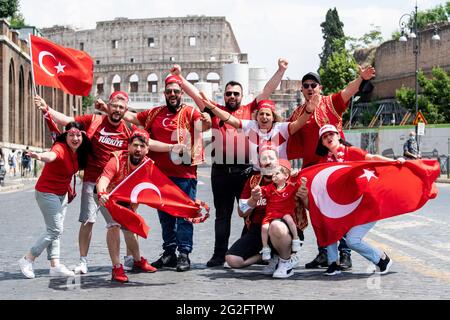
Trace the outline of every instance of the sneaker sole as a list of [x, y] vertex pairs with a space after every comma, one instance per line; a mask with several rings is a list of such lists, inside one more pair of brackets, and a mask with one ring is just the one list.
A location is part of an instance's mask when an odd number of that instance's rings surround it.
[[325, 276], [333, 276], [337, 275], [341, 273], [341, 271], [335, 271], [332, 273], [324, 273]]
[[285, 275], [275, 275], [274, 273], [272, 277], [275, 278], [282, 279], [292, 277], [290, 276], [294, 275], [294, 271], [292, 269], [290, 272]]

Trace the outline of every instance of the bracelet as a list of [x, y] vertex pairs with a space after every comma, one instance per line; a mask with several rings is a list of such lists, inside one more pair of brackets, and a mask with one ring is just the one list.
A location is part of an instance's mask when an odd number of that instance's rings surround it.
[[230, 117], [231, 119], [231, 114], [229, 114], [228, 118], [225, 120], [223, 121], [225, 122], [229, 121]]

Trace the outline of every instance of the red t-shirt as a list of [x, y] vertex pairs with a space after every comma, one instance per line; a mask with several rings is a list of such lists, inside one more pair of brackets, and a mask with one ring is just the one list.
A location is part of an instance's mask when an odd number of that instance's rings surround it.
[[[178, 112], [182, 109], [180, 108], [177, 113], [173, 113], [165, 106], [156, 116], [152, 121], [149, 133], [151, 138], [166, 143], [173, 144], [177, 143]], [[164, 174], [170, 177], [191, 178], [197, 178], [197, 166], [183, 165], [174, 164], [170, 157], [169, 152], [149, 152], [150, 157]], [[183, 108], [189, 108], [186, 112], [190, 115], [193, 109], [192, 117], [190, 120], [190, 127], [194, 128], [194, 122], [201, 118], [200, 112], [192, 106], [186, 106]], [[137, 118], [141, 125], [145, 127], [147, 116], [148, 118], [151, 109], [137, 113]]]
[[[213, 139], [221, 139], [222, 143], [213, 142], [214, 148], [214, 161], [218, 164], [249, 164], [249, 142], [242, 129], [236, 129], [232, 126], [222, 121], [216, 116], [210, 112], [212, 116], [212, 127], [216, 133], [213, 134]], [[252, 120], [252, 113], [256, 110], [257, 104], [256, 99], [249, 104], [240, 106], [237, 110], [231, 112], [224, 106], [216, 104], [216, 106], [229, 113], [235, 117], [242, 120]], [[214, 136], [218, 134], [221, 136]], [[220, 153], [222, 153], [222, 159], [220, 154]], [[228, 159], [226, 156], [228, 153]]]
[[[320, 128], [314, 118], [314, 112], [309, 118], [304, 126], [299, 130], [300, 140], [302, 144], [303, 154], [304, 154], [303, 161], [303, 168], [316, 164], [320, 161], [320, 157], [315, 153], [317, 146], [319, 137], [318, 137]], [[341, 116], [346, 109], [347, 105], [342, 98], [341, 92], [332, 95], [331, 97], [333, 105], [337, 113]]]
[[[107, 162], [109, 161], [111, 152], [122, 150], [127, 150], [128, 146], [128, 141], [131, 135], [131, 131], [122, 119], [119, 125], [115, 126], [110, 123], [107, 116], [102, 116], [103, 118], [101, 123], [95, 132], [91, 140], [92, 146], [92, 151], [89, 155], [87, 165], [84, 171], [84, 181], [95, 182], [103, 170]], [[83, 115], [75, 118], [75, 121], [83, 124], [86, 131], [91, 124], [94, 115]]]
[[296, 206], [295, 194], [297, 191], [299, 186], [297, 182], [288, 182], [286, 186], [282, 190], [278, 190], [273, 182], [267, 186], [261, 187], [262, 195], [267, 199], [267, 203], [266, 214], [263, 220], [262, 224], [270, 223], [273, 219], [279, 219], [288, 214], [294, 217], [294, 213]]
[[78, 170], [78, 164], [77, 153], [72, 151], [65, 143], [56, 142], [52, 147], [50, 151], [55, 153], [57, 157], [54, 161], [45, 164], [43, 171], [35, 186], [35, 189], [40, 192], [51, 193], [58, 195], [63, 195], [67, 193], [72, 177]]
[[[261, 224], [264, 217], [266, 213], [266, 209], [267, 201], [263, 194], [263, 196], [258, 200], [257, 205], [253, 210], [249, 218], [251, 223], [260, 224]], [[241, 194], [240, 199], [249, 199], [251, 196], [251, 191], [252, 189], [250, 185], [251, 178], [249, 178], [244, 186], [243, 190]], [[267, 181], [263, 178], [260, 183], [259, 185], [262, 186], [266, 186], [272, 184], [271, 180]]]
[[335, 162], [358, 161], [363, 161], [368, 153], [366, 151], [356, 147], [352, 146], [347, 146], [341, 145], [338, 149], [337, 156], [336, 156], [330, 152], [326, 155], [320, 158], [320, 162], [322, 163], [331, 162]]

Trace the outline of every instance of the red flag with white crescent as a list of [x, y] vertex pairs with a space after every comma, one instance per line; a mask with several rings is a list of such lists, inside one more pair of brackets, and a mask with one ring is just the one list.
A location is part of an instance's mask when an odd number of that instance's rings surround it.
[[438, 191], [435, 182], [440, 174], [440, 166], [436, 160], [414, 160], [403, 163], [363, 161], [338, 163], [327, 163], [315, 165], [301, 171], [299, 177], [307, 177], [307, 182], [310, 218], [318, 241], [319, 246], [326, 246], [337, 241], [345, 235], [352, 227], [418, 210], [429, 200], [436, 197]]
[[[119, 185], [110, 193], [110, 200], [131, 203], [139, 203], [146, 204], [156, 209], [164, 211], [173, 216], [178, 217], [185, 218], [194, 223], [203, 222], [209, 215], [208, 210], [210, 209], [202, 202], [193, 200], [155, 166], [153, 161], [149, 159], [142, 165], [134, 171]], [[207, 211], [203, 218], [201, 212], [203, 207]]]
[[31, 45], [32, 66], [34, 77], [34, 81], [36, 85], [40, 85], [58, 88], [70, 94], [85, 96], [89, 95], [93, 82], [93, 59], [85, 52], [61, 46], [43, 38], [30, 35]]
[[140, 236], [147, 239], [149, 228], [145, 221], [140, 215], [133, 211], [119, 204], [113, 200], [109, 200], [105, 205], [105, 207], [111, 215], [114, 220], [115, 221], [126, 228], [127, 230]]

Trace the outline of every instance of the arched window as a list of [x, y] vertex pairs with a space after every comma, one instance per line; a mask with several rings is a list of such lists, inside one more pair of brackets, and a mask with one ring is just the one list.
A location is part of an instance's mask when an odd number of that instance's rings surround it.
[[96, 84], [96, 94], [97, 96], [102, 95], [103, 95], [104, 91], [104, 81], [103, 77], [99, 77], [98, 79], [97, 77]]
[[9, 82], [8, 80], [9, 88], [9, 106], [8, 104], [9, 112], [9, 142], [14, 143], [16, 139], [15, 138], [16, 126], [15, 122], [16, 118], [15, 101], [15, 93], [16, 89], [15, 78], [15, 74], [14, 61], [11, 59], [9, 70]]
[[120, 91], [121, 78], [120, 76], [116, 74], [116, 76], [115, 74], [112, 80], [112, 92], [119, 91]]
[[207, 82], [209, 82], [213, 84], [212, 87], [213, 91], [217, 91], [219, 90], [220, 76], [220, 75], [215, 72], [212, 72], [208, 73], [206, 78], [207, 80]]
[[186, 81], [187, 80], [192, 84], [194, 84], [199, 81], [199, 77], [197, 73], [193, 72], [189, 73], [186, 77]]
[[25, 144], [25, 131], [27, 127], [26, 123], [27, 119], [25, 115], [25, 85], [23, 68], [21, 65], [19, 73], [19, 93], [18, 97], [19, 101], [19, 121], [18, 125], [19, 125], [18, 129], [19, 133], [19, 143], [24, 144]]
[[158, 91], [158, 78], [156, 74], [155, 73], [151, 73], [153, 74], [148, 75], [147, 79], [148, 89], [147, 87], [148, 92], [153, 93], [157, 93]]
[[130, 77], [129, 82], [129, 92], [138, 92], [139, 82], [139, 78], [137, 74], [134, 74]]

